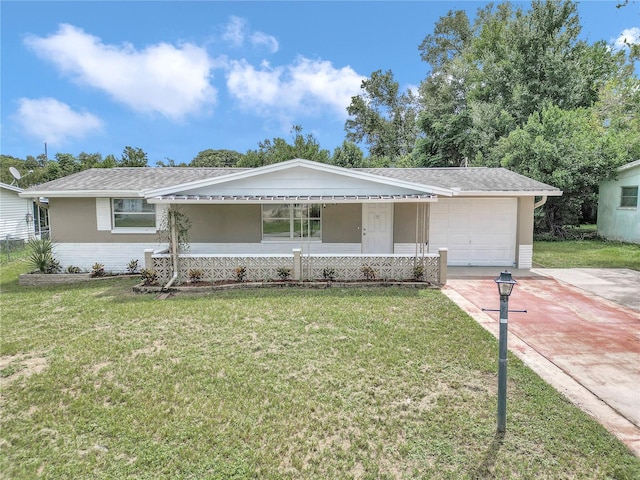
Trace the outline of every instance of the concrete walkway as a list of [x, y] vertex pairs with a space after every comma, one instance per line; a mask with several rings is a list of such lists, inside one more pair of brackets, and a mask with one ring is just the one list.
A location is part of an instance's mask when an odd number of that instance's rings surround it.
[[[640, 292], [640, 274], [629, 270], [586, 269], [538, 270], [529, 271], [510, 270], [518, 282], [510, 298], [510, 310], [527, 309], [527, 314], [512, 313], [509, 319], [509, 349], [545, 380], [566, 396], [570, 401], [595, 418], [613, 434], [627, 445], [636, 455], [640, 456], [640, 312], [633, 308]], [[443, 292], [496, 337], [499, 331], [498, 314], [493, 312], [483, 312], [481, 308], [498, 308], [499, 299], [494, 279], [500, 272], [499, 268], [489, 269], [452, 269]], [[629, 306], [620, 303], [629, 302]]]

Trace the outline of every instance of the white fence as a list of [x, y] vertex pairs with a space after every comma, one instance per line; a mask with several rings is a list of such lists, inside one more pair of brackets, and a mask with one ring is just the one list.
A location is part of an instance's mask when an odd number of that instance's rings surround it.
[[[292, 279], [305, 281], [322, 280], [348, 281], [371, 280], [403, 281], [415, 279], [421, 273], [421, 280], [440, 285], [446, 283], [446, 249], [441, 249], [438, 254], [429, 254], [419, 257], [395, 254], [384, 255], [348, 254], [329, 254], [301, 255], [300, 250], [295, 250], [290, 254], [235, 255], [205, 254], [180, 254], [178, 261], [178, 282], [185, 282], [190, 278], [190, 271], [200, 270], [203, 281], [214, 282], [230, 280], [238, 280], [238, 269], [243, 270], [246, 281], [266, 281], [280, 279], [283, 269], [289, 270]], [[155, 271], [160, 283], [167, 282], [173, 277], [173, 264], [171, 255], [167, 253], [155, 254], [148, 249], [145, 253], [145, 268]]]

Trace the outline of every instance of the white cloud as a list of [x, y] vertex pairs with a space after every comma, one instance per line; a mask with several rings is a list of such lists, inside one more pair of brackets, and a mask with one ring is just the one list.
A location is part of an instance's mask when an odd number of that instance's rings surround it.
[[245, 39], [249, 38], [249, 43], [254, 47], [265, 47], [271, 53], [276, 53], [279, 48], [279, 43], [275, 37], [260, 31], [251, 32], [248, 23], [245, 19], [235, 16], [231, 16], [228, 23], [225, 25], [222, 37], [225, 40], [233, 47], [241, 47], [245, 44]]
[[251, 41], [254, 46], [265, 46], [270, 53], [275, 53], [278, 51], [279, 47], [278, 41], [273, 36], [266, 34], [262, 32], [254, 32], [251, 37]]
[[230, 68], [227, 75], [227, 86], [231, 94], [246, 108], [264, 116], [276, 114], [287, 116], [315, 113], [329, 109], [342, 117], [346, 117], [346, 108], [351, 101], [351, 97], [359, 93], [361, 83], [365, 77], [358, 75], [351, 67], [335, 68], [329, 61], [315, 60], [299, 57], [293, 64], [283, 67], [272, 67], [265, 61], [258, 69], [243, 60], [230, 62]]
[[70, 76], [77, 82], [104, 91], [116, 100], [137, 111], [160, 114], [175, 120], [181, 119], [188, 114], [196, 113], [204, 107], [215, 103], [217, 91], [209, 84], [209, 76], [213, 65], [205, 49], [189, 43], [182, 44], [178, 47], [165, 43], [148, 46], [143, 50], [136, 50], [131, 44], [117, 45], [105, 45], [99, 39], [72, 25], [62, 24], [56, 33], [48, 37], [28, 36], [24, 42], [41, 57], [52, 62], [65, 74]]
[[245, 36], [245, 32], [247, 28], [247, 21], [239, 17], [231, 16], [229, 21], [227, 25], [225, 26], [222, 38], [228, 42], [235, 47], [239, 47], [243, 45]]
[[91, 113], [74, 111], [69, 105], [52, 98], [42, 98], [36, 99], [20, 98], [18, 109], [14, 116], [15, 120], [28, 135], [55, 146], [64, 144], [70, 138], [82, 138], [90, 134], [101, 130], [103, 125], [102, 121]]
[[634, 28], [625, 29], [613, 43], [613, 48], [616, 50], [620, 50], [626, 48], [630, 45], [635, 44], [640, 44], [640, 28], [636, 27], [632, 27]]

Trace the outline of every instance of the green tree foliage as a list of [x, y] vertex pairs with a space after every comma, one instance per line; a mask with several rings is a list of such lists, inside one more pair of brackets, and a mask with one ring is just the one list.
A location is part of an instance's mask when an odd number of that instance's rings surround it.
[[118, 162], [118, 166], [123, 167], [144, 167], [148, 166], [148, 160], [147, 155], [141, 148], [137, 148], [126, 146], [123, 151], [120, 161]]
[[359, 168], [364, 167], [364, 155], [361, 149], [354, 143], [345, 140], [341, 146], [336, 147], [332, 156], [330, 163], [334, 165], [349, 168]]
[[188, 165], [192, 167], [233, 167], [237, 165], [244, 156], [244, 155], [236, 151], [222, 149], [218, 150], [210, 149], [199, 152], [198, 154]]
[[[581, 30], [576, 3], [566, 0], [534, 0], [528, 10], [505, 3], [480, 9], [473, 23], [461, 12], [450, 12], [437, 23], [433, 34], [427, 36], [420, 46], [421, 57], [433, 68], [420, 87], [421, 111], [417, 121], [422, 137], [416, 141], [414, 156], [416, 165], [429, 166], [503, 165], [563, 189], [565, 196], [547, 202], [544, 221], [537, 224], [541, 228], [558, 231], [559, 225], [569, 225], [585, 219], [592, 219], [598, 182], [610, 176], [618, 164], [637, 158], [638, 122], [629, 120], [638, 109], [637, 96], [632, 95], [637, 85], [630, 57], [623, 51], [613, 51], [603, 41], [590, 45], [578, 38]], [[627, 135], [626, 147], [622, 140], [623, 132]], [[557, 165], [557, 172], [552, 175], [552, 165]]]
[[615, 173], [614, 168], [625, 162], [626, 153], [620, 134], [604, 126], [592, 109], [583, 108], [563, 111], [559, 106], [549, 106], [531, 115], [523, 126], [517, 128], [506, 137], [501, 137], [491, 154], [506, 167], [528, 176], [563, 189], [563, 197], [549, 197], [542, 215], [538, 219], [538, 228], [562, 236], [566, 225], [577, 225], [586, 217], [593, 221], [599, 181], [613, 177]]
[[249, 150], [244, 157], [239, 160], [237, 164], [238, 167], [256, 167], [267, 165], [297, 158], [301, 158], [324, 163], [329, 163], [330, 155], [329, 151], [321, 148], [316, 138], [311, 134], [303, 135], [301, 126], [295, 124], [292, 128], [293, 139], [293, 143], [289, 144], [286, 140], [282, 138], [266, 139], [258, 144], [259, 148], [256, 150]]
[[398, 82], [394, 80], [393, 74], [390, 70], [383, 72], [379, 70], [372, 73], [370, 78], [363, 81], [361, 85], [362, 94], [353, 97], [350, 104], [347, 108], [348, 118], [345, 123], [346, 136], [347, 140], [357, 143], [364, 142], [367, 146], [371, 156], [396, 158], [411, 153], [414, 147], [417, 134], [416, 121], [418, 110], [418, 104], [417, 99], [411, 91], [401, 93]]

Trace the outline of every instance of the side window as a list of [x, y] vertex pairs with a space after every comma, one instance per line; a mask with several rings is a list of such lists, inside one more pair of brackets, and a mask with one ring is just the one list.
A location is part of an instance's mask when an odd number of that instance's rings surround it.
[[156, 226], [156, 215], [155, 206], [147, 203], [146, 199], [138, 199], [122, 198], [122, 199], [112, 199], [112, 208], [113, 220], [112, 225], [113, 229], [151, 229], [155, 230]]
[[638, 204], [638, 186], [626, 186], [621, 188], [621, 194], [620, 207], [625, 208], [637, 208]]

